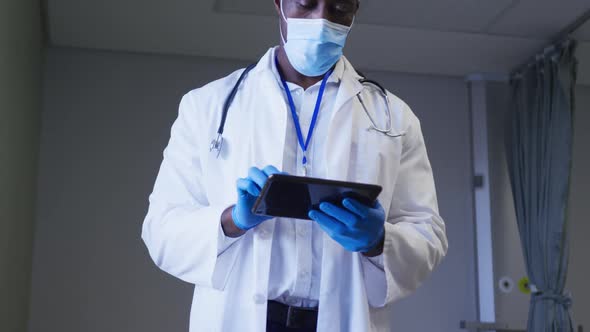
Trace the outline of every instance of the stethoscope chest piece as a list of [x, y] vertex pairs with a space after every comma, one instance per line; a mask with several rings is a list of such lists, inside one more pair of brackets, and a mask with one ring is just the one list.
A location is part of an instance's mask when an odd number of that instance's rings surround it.
[[215, 153], [216, 153], [216, 158], [219, 158], [223, 145], [223, 138], [221, 134], [218, 134], [216, 138], [213, 140], [211, 142], [209, 151]]

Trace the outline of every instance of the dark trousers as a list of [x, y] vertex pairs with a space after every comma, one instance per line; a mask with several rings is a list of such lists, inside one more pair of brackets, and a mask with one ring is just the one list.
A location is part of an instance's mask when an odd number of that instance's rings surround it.
[[266, 330], [268, 332], [315, 332], [315, 330], [307, 329], [301, 329], [289, 328], [285, 327], [280, 324], [272, 323], [274, 322], [267, 321], [267, 325]]

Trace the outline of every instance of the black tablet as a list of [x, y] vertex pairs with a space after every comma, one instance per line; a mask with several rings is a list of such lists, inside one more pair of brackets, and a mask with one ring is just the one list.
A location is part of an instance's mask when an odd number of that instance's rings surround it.
[[341, 203], [344, 198], [353, 198], [367, 205], [372, 205], [376, 200], [383, 187], [377, 185], [329, 180], [280, 174], [273, 174], [268, 179], [252, 209], [254, 214], [278, 217], [284, 217], [302, 219], [311, 219], [307, 216], [310, 209], [319, 209], [320, 202], [330, 202], [341, 207]]

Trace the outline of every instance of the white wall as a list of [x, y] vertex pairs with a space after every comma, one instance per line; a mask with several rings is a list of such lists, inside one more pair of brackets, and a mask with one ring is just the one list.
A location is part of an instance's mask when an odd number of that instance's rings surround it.
[[[587, 282], [590, 278], [590, 271], [588, 263], [588, 253], [590, 249], [587, 238], [590, 233], [590, 225], [588, 218], [590, 211], [588, 200], [590, 193], [590, 177], [588, 173], [590, 162], [588, 147], [590, 140], [590, 86], [577, 86], [577, 94], [574, 130], [573, 165], [572, 172], [569, 216], [571, 241], [570, 256], [570, 265], [566, 287], [573, 295], [573, 316], [577, 325], [583, 325], [586, 329], [590, 328], [590, 287]], [[504, 136], [509, 99], [509, 87], [505, 84], [493, 83], [488, 85], [490, 100], [488, 121], [490, 140], [490, 164], [492, 195], [495, 279], [497, 284], [501, 276], [508, 276], [517, 281], [526, 274], [520, 241], [516, 224], [512, 194], [506, 164], [504, 144]], [[516, 289], [510, 294], [502, 294], [496, 287], [496, 314], [497, 320], [519, 328], [525, 327], [529, 305], [529, 296], [521, 293]]]
[[0, 1], [0, 331], [12, 332], [25, 331], [28, 312], [32, 246], [32, 228], [34, 220], [35, 180], [37, 162], [40, 109], [40, 81], [41, 49], [40, 16], [38, 1], [26, 0]]
[[577, 91], [576, 111], [575, 115], [574, 132], [573, 162], [570, 195], [569, 218], [571, 224], [570, 229], [571, 238], [570, 259], [570, 268], [566, 287], [573, 293], [573, 307], [574, 319], [587, 330], [590, 329], [590, 266], [589, 261], [590, 245], [588, 239], [590, 232], [590, 206], [589, 202], [590, 192], [590, 155], [589, 151], [590, 137], [590, 86], [578, 86]]
[[429, 156], [433, 169], [437, 190], [440, 211], [446, 223], [449, 242], [449, 252], [444, 262], [435, 272], [432, 278], [412, 296], [401, 301], [393, 306], [394, 325], [393, 332], [415, 331], [444, 332], [456, 331], [461, 320], [473, 321], [477, 319], [476, 280], [476, 260], [472, 178], [471, 147], [471, 127], [467, 83], [462, 79], [446, 77], [388, 73], [384, 72], [365, 72], [368, 77], [377, 81], [408, 103], [421, 121]]
[[[114, 53], [54, 48], [48, 51], [45, 79], [38, 212], [33, 269], [33, 290], [30, 331], [90, 332], [95, 331], [185, 331], [187, 326], [192, 287], [161, 272], [152, 263], [140, 238], [141, 225], [147, 209], [147, 202], [182, 94], [211, 80], [222, 76], [245, 64], [213, 59]], [[471, 190], [470, 132], [467, 89], [463, 80], [454, 78], [378, 73], [369, 74], [408, 102], [421, 119], [437, 183], [441, 213], [447, 222], [450, 247], [448, 258], [416, 294], [394, 306], [395, 331], [419, 331], [446, 332], [456, 330], [460, 320], [476, 320], [473, 212]]]

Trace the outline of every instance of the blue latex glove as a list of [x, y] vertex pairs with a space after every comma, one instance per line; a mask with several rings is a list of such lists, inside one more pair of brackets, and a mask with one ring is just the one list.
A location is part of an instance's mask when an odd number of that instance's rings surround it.
[[330, 203], [324, 202], [320, 204], [320, 211], [316, 210], [311, 210], [308, 214], [311, 219], [317, 222], [324, 231], [333, 239], [342, 245], [346, 250], [356, 252], [367, 252], [377, 246], [384, 236], [384, 229], [385, 213], [383, 208], [378, 201], [373, 208], [363, 204], [354, 199], [346, 198], [342, 201], [343, 208]]
[[251, 211], [253, 206], [269, 176], [276, 173], [282, 173], [273, 166], [266, 166], [263, 170], [256, 167], [249, 168], [248, 178], [241, 178], [237, 180], [237, 186], [238, 196], [237, 203], [232, 211], [232, 218], [236, 226], [243, 230], [248, 230], [255, 227], [264, 221], [272, 218], [273, 217], [255, 215]]

